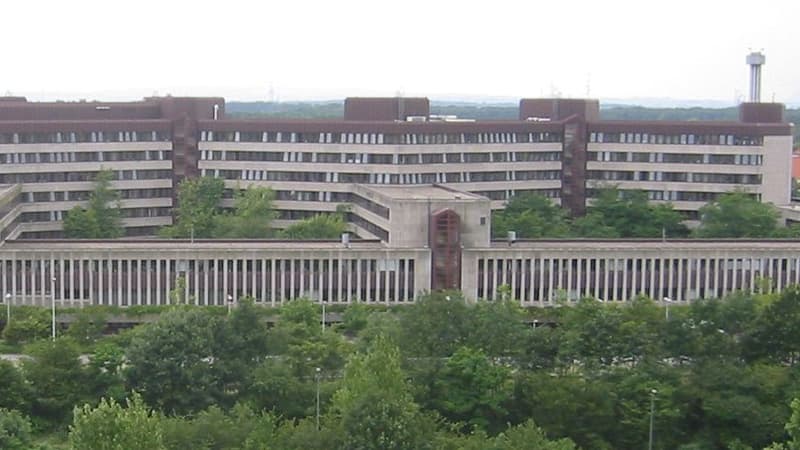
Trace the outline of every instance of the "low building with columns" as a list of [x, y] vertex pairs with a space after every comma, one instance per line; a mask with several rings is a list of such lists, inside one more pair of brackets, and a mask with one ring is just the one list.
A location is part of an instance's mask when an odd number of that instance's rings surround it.
[[275, 306], [300, 296], [331, 304], [359, 302], [392, 305], [410, 304], [421, 292], [442, 289], [460, 289], [468, 299], [496, 299], [499, 287], [507, 286], [523, 306], [549, 306], [560, 300], [574, 301], [586, 296], [609, 302], [625, 302], [639, 295], [679, 302], [723, 296], [735, 291], [755, 291], [768, 283], [775, 291], [800, 282], [800, 240], [515, 240], [491, 241], [489, 235], [491, 204], [487, 198], [437, 185], [397, 187], [354, 187], [362, 202], [353, 206], [354, 221], [368, 221], [383, 238], [331, 241], [238, 240], [170, 240], [146, 239], [105, 241], [26, 239], [4, 240], [0, 245], [0, 288], [14, 304], [73, 306], [98, 305], [128, 306], [169, 304], [176, 286], [183, 286], [185, 299], [196, 305], [221, 305], [248, 296], [264, 306]]

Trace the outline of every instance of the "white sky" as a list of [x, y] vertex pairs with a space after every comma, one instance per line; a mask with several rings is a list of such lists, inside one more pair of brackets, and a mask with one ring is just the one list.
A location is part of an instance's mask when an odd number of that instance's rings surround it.
[[268, 100], [271, 87], [280, 100], [340, 98], [349, 95], [425, 95], [431, 97], [545, 97], [556, 91], [567, 97], [585, 97], [589, 80], [591, 96], [603, 98], [669, 98], [733, 102], [736, 96], [746, 96], [748, 75], [745, 57], [750, 49], [764, 49], [768, 61], [763, 70], [763, 100], [800, 102], [800, 0], [670, 0], [666, 1], [460, 0], [283, 1], [67, 0], [0, 0], [0, 95], [7, 92], [40, 100], [60, 98], [136, 99], [146, 95], [222, 95], [231, 100]]

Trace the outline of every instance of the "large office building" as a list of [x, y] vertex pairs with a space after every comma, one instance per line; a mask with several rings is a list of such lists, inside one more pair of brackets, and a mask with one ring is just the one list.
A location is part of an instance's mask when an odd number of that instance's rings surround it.
[[185, 177], [210, 176], [223, 178], [230, 190], [255, 185], [269, 186], [277, 193], [278, 227], [346, 203], [355, 207], [350, 219], [354, 234], [363, 238], [389, 240], [388, 230], [380, 225], [383, 208], [373, 204], [358, 190], [365, 186], [416, 186], [433, 184], [489, 198], [492, 210], [501, 208], [510, 197], [523, 193], [539, 193], [561, 203], [574, 214], [582, 214], [599, 186], [615, 185], [622, 189], [644, 189], [652, 201], [669, 201], [690, 220], [696, 220], [698, 209], [721, 193], [741, 188], [764, 202], [782, 205], [790, 202], [792, 125], [785, 122], [781, 104], [743, 103], [738, 122], [600, 121], [598, 101], [569, 99], [521, 99], [518, 120], [479, 121], [432, 115], [427, 98], [347, 98], [342, 120], [228, 119], [223, 98], [152, 98], [130, 103], [73, 102], [37, 103], [13, 97], [0, 97], [0, 187], [15, 194], [13, 206], [0, 222], [3, 237], [60, 238], [64, 213], [87, 199], [98, 170], [111, 169], [119, 193], [127, 235], [152, 235], [158, 227], [171, 223], [177, 183]]
[[[701, 206], [725, 192], [740, 188], [763, 201], [785, 206], [790, 200], [792, 125], [785, 122], [782, 104], [742, 103], [739, 120], [728, 122], [601, 121], [598, 101], [569, 99], [521, 99], [518, 120], [480, 121], [432, 115], [426, 98], [348, 98], [341, 120], [240, 119], [227, 117], [223, 98], [152, 98], [130, 103], [70, 102], [38, 103], [0, 97], [0, 290], [14, 304], [111, 305], [166, 304], [179, 276], [185, 278], [186, 297], [193, 303], [221, 305], [247, 295], [268, 306], [301, 296], [334, 303], [361, 301], [395, 304], [410, 302], [420, 290], [460, 289], [470, 298], [493, 298], [503, 284], [525, 305], [549, 305], [561, 297], [574, 300], [587, 294], [608, 301], [624, 301], [640, 294], [683, 301], [758, 288], [760, 280], [769, 278], [777, 290], [800, 280], [800, 243], [757, 241], [490, 241], [491, 213], [515, 195], [538, 192], [580, 215], [600, 186], [645, 190], [652, 201], [669, 201], [691, 221]], [[160, 226], [171, 224], [177, 184], [184, 178], [200, 176], [222, 177], [228, 189], [222, 207], [231, 206], [231, 192], [252, 185], [270, 186], [276, 193], [277, 227], [347, 203], [352, 239], [331, 242], [241, 241], [164, 241], [150, 238]], [[97, 172], [110, 169], [120, 196], [127, 239], [112, 241], [73, 241], [61, 239], [64, 214], [87, 199]]]

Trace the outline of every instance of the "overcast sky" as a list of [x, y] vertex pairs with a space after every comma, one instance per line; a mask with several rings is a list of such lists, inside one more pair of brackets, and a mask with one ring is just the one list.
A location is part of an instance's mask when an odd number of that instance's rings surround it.
[[549, 96], [558, 92], [565, 97], [591, 96], [607, 99], [656, 97], [730, 102], [747, 94], [748, 70], [744, 59], [750, 49], [763, 49], [768, 60], [763, 70], [763, 100], [800, 102], [800, 0], [739, 1], [681, 0], [659, 1], [466, 0], [274, 1], [72, 0], [68, 1], [0, 0], [0, 95], [8, 92], [39, 100], [61, 98], [136, 99], [146, 95], [221, 95], [231, 100], [268, 100], [271, 94], [280, 100], [341, 98], [348, 95], [424, 95], [432, 98], [465, 97], [511, 98]]

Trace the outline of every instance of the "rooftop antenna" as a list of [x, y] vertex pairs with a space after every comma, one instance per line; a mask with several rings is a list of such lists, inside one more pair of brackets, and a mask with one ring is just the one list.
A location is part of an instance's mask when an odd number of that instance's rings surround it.
[[750, 67], [750, 94], [749, 101], [753, 103], [759, 103], [761, 94], [761, 66], [765, 64], [765, 57], [761, 51], [757, 52], [752, 52], [746, 56], [746, 62]]

